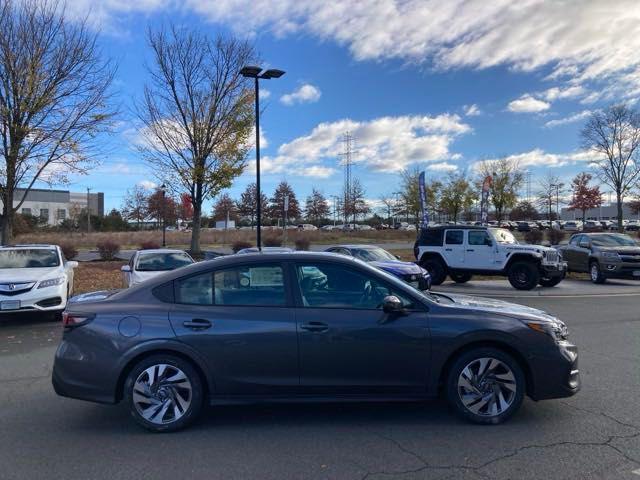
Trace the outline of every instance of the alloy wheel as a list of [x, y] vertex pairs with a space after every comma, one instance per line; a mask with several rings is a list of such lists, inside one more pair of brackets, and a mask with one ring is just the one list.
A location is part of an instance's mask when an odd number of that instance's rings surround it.
[[466, 409], [473, 414], [488, 417], [498, 416], [507, 410], [513, 402], [516, 395], [517, 387], [515, 376], [510, 367], [503, 362], [494, 358], [484, 357], [472, 360], [461, 372], [458, 378], [457, 387], [459, 398]]
[[596, 263], [592, 263], [591, 268], [591, 278], [593, 282], [597, 282], [598, 281], [599, 273], [599, 269], [597, 264]]
[[159, 425], [173, 423], [182, 417], [188, 410], [191, 404], [193, 395], [191, 382], [185, 373], [176, 366], [167, 364], [157, 364], [149, 367], [140, 373], [133, 386], [133, 403], [138, 413], [147, 421]]

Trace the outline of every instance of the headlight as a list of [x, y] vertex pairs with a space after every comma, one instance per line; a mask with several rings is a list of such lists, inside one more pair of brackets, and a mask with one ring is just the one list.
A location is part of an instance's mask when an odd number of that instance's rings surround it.
[[61, 284], [65, 282], [65, 277], [56, 277], [58, 278], [54, 278], [41, 281], [38, 287], [39, 288], [43, 288], [61, 285]]
[[603, 258], [605, 258], [611, 260], [620, 260], [620, 257], [618, 253], [614, 252], [602, 252], [601, 254]]
[[557, 342], [567, 339], [569, 334], [568, 329], [564, 323], [558, 320], [554, 321], [524, 321], [525, 325], [535, 331], [546, 334], [553, 338]]

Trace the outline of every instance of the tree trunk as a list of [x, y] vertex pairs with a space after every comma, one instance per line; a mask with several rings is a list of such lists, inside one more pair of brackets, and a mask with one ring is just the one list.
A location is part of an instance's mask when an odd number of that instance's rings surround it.
[[193, 197], [193, 221], [191, 241], [191, 247], [190, 249], [192, 253], [200, 253], [200, 246], [201, 220], [202, 206], [202, 185], [196, 183], [195, 194]]
[[625, 232], [624, 231], [623, 218], [623, 211], [622, 196], [619, 190], [616, 193], [617, 208], [618, 226], [618, 231], [621, 233]]
[[13, 206], [13, 192], [8, 186], [2, 199], [3, 203], [2, 216], [2, 220], [1, 245], [8, 245], [11, 243], [13, 235], [13, 219], [14, 215]]

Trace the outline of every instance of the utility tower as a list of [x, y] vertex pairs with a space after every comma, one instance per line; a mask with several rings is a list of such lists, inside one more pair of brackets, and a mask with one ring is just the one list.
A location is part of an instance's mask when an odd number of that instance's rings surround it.
[[340, 155], [342, 158], [341, 162], [343, 166], [344, 170], [343, 201], [343, 215], [345, 224], [349, 223], [348, 218], [350, 212], [353, 208], [352, 201], [352, 171], [354, 147], [354, 139], [351, 132], [347, 131], [343, 136], [343, 151]]

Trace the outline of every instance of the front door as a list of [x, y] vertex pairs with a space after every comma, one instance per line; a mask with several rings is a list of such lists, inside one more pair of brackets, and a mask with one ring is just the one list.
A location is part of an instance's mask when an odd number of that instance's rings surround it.
[[465, 252], [465, 268], [485, 270], [484, 269], [492, 270], [496, 269], [495, 264], [496, 255], [494, 241], [486, 230], [467, 230], [467, 240]]
[[444, 241], [444, 255], [449, 268], [465, 268], [465, 255], [464, 234], [464, 230], [453, 229], [451, 230], [446, 230]]
[[214, 378], [215, 390], [212, 394], [236, 396], [295, 393], [299, 385], [298, 368], [298, 347], [294, 312], [287, 292], [283, 267], [278, 263], [253, 264], [209, 271], [174, 281], [176, 301], [170, 313], [170, 320], [178, 339], [196, 349], [206, 360]]
[[[294, 274], [298, 281], [296, 320], [299, 335], [300, 381], [302, 391], [307, 394], [409, 394], [424, 393], [429, 363], [429, 340], [426, 308], [415, 302], [405, 293], [395, 290], [373, 272], [340, 263], [311, 262], [296, 264]], [[405, 314], [387, 314], [382, 309], [382, 299], [389, 294], [396, 294], [406, 306]]]

